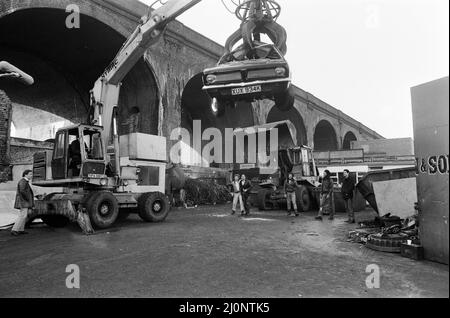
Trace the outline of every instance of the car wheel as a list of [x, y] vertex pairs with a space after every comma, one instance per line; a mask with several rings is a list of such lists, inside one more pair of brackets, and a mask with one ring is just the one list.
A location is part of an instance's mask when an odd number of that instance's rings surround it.
[[93, 225], [95, 227], [99, 229], [105, 229], [113, 225], [117, 219], [119, 213], [119, 209], [117, 200], [112, 193], [108, 192], [93, 192], [89, 197], [86, 204], [86, 209]]
[[274, 99], [276, 107], [282, 111], [287, 111], [291, 109], [294, 105], [295, 100], [295, 96], [292, 85], [287, 91], [282, 94], [278, 95], [276, 95]]
[[167, 217], [170, 209], [170, 205], [166, 197], [163, 193], [155, 192], [153, 193], [146, 193], [141, 196], [138, 201], [139, 211], [139, 215], [144, 221], [149, 222], [163, 222]]
[[214, 116], [218, 117], [222, 117], [225, 113], [226, 107], [229, 102], [222, 100], [216, 99], [218, 98], [213, 98], [212, 101], [211, 106], [211, 110]]

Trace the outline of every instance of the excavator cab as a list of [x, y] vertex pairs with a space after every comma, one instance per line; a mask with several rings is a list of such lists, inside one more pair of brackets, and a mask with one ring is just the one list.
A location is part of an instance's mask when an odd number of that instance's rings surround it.
[[102, 139], [102, 127], [83, 125], [78, 125], [59, 130], [56, 134], [54, 149], [51, 161], [52, 180], [56, 180], [86, 178], [104, 176], [106, 172], [106, 161]]

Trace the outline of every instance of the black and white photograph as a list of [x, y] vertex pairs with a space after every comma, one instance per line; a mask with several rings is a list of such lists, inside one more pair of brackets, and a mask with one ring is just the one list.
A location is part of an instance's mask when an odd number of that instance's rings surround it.
[[307, 299], [449, 298], [449, 0], [0, 0], [0, 299], [105, 299], [147, 299], [154, 309], [164, 305], [167, 313], [205, 317], [278, 314], [283, 298], [298, 311]]

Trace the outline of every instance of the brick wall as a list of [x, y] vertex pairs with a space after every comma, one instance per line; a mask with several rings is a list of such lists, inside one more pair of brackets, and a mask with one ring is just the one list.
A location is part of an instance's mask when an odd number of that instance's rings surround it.
[[11, 102], [8, 97], [4, 91], [0, 90], [0, 183], [9, 180], [11, 175], [11, 170], [9, 166], [9, 128], [11, 108]]

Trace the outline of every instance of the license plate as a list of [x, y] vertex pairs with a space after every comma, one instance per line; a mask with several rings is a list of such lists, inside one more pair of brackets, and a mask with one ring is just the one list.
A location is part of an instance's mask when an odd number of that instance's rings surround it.
[[88, 178], [95, 179], [101, 179], [106, 177], [106, 175], [96, 174], [88, 174]]
[[246, 87], [240, 88], [235, 88], [231, 90], [231, 93], [233, 96], [238, 95], [242, 95], [246, 94], [257, 93], [262, 91], [261, 85], [257, 85], [255, 86]]

